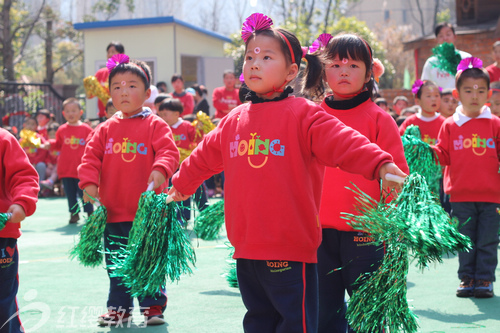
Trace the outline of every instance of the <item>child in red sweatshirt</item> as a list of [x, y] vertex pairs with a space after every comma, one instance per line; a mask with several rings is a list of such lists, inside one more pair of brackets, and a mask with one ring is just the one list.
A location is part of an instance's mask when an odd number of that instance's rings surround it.
[[[143, 61], [129, 61], [128, 56], [122, 54], [111, 57], [108, 62], [110, 94], [114, 105], [118, 111], [115, 115], [100, 125], [88, 143], [78, 170], [80, 181], [80, 188], [84, 189], [84, 200], [91, 201], [96, 198], [107, 208], [108, 218], [104, 233], [104, 249], [115, 252], [119, 247], [116, 242], [126, 243], [137, 210], [141, 193], [147, 189], [149, 183], [154, 182], [153, 189], [162, 189], [168, 186], [167, 180], [177, 168], [179, 163], [179, 154], [168, 125], [148, 108], [143, 107], [144, 103], [150, 96], [151, 73], [149, 68]], [[108, 312], [98, 318], [99, 325], [113, 325], [130, 321], [133, 308], [133, 299], [121, 279], [110, 276], [110, 287], [107, 304]], [[163, 313], [166, 307], [167, 299], [165, 288], [159, 286], [159, 292], [153, 297], [139, 298], [141, 310], [145, 317], [145, 325], [165, 324]], [[110, 254], [106, 253], [106, 264], [111, 265]]]
[[19, 316], [16, 296], [19, 284], [18, 277], [19, 255], [17, 245], [17, 239], [21, 236], [20, 223], [27, 216], [32, 215], [35, 211], [39, 188], [38, 183], [38, 175], [15, 137], [5, 130], [0, 129], [0, 184], [0, 213], [12, 213], [4, 228], [0, 230], [0, 332], [24, 332]]
[[453, 95], [461, 102], [453, 116], [446, 119], [441, 128], [435, 150], [440, 163], [446, 166], [444, 177], [444, 190], [450, 197], [452, 215], [458, 218], [460, 232], [470, 237], [474, 245], [471, 251], [458, 253], [459, 263], [458, 276], [461, 282], [456, 292], [457, 297], [473, 297], [480, 298], [493, 297], [493, 285], [498, 260], [497, 256], [499, 240], [498, 234], [500, 223], [500, 176], [499, 172], [500, 140], [500, 118], [493, 115], [488, 107], [484, 106], [491, 94], [489, 76], [483, 68], [480, 59], [471, 57], [462, 60], [459, 66]]
[[[50, 140], [51, 148], [60, 151], [57, 166], [57, 172], [58, 176], [62, 181], [67, 198], [70, 215], [69, 223], [73, 224], [79, 221], [78, 207], [77, 206], [78, 198], [83, 198], [83, 192], [78, 186], [79, 181], [77, 169], [80, 164], [85, 148], [86, 143], [86, 139], [92, 131], [91, 127], [81, 121], [81, 116], [83, 115], [83, 111], [79, 102], [76, 98], [68, 98], [63, 103], [63, 116], [67, 122], [59, 127], [57, 131], [55, 140]], [[93, 212], [93, 208], [92, 204], [88, 203], [83, 206], [85, 212], [89, 215]]]

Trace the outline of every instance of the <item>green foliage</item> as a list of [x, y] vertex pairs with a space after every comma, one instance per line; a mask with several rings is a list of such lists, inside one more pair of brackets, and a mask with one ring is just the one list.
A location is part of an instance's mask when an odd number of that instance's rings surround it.
[[33, 114], [34, 114], [40, 109], [44, 108], [44, 92], [40, 90], [29, 91], [28, 95], [23, 97], [23, 101], [25, 105], [25, 109], [28, 113]]
[[451, 21], [451, 13], [449, 8], [447, 8], [442, 10], [437, 13], [436, 22], [436, 24], [438, 24]]

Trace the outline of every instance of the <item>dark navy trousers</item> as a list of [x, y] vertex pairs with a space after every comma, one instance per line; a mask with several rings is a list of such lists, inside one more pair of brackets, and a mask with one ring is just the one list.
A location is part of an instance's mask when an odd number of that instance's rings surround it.
[[346, 308], [345, 291], [350, 297], [356, 288], [355, 281], [363, 273], [375, 271], [380, 265], [384, 255], [383, 246], [377, 246], [369, 244], [372, 240], [370, 236], [361, 232], [349, 232], [325, 228], [322, 232], [323, 236], [321, 245], [318, 250], [319, 311], [319, 333], [339, 333], [354, 332], [348, 326], [345, 316]]
[[[110, 286], [107, 304], [109, 310], [124, 312], [132, 312], [133, 308], [133, 299], [130, 294], [128, 288], [122, 284], [122, 280], [117, 277], [110, 277], [108, 269], [108, 274], [110, 281]], [[110, 254], [107, 252], [113, 252], [119, 249], [120, 245], [115, 243], [120, 241], [123, 245], [127, 244], [127, 240], [119, 237], [128, 237], [132, 226], [132, 222], [120, 222], [118, 223], [107, 223], [104, 232], [104, 247], [106, 251], [105, 260], [106, 258], [106, 265], [111, 265]], [[139, 303], [142, 313], [144, 309], [152, 306], [157, 305], [162, 307], [162, 312], [165, 310], [167, 303], [166, 287], [162, 287], [160, 291], [153, 297], [149, 297], [139, 298]]]
[[[79, 179], [75, 178], [61, 178], [66, 195], [69, 207], [69, 210], [72, 216], [78, 212], [78, 205], [77, 207], [78, 198], [83, 199], [83, 191], [78, 187]], [[90, 202], [85, 204], [84, 204], [83, 208], [86, 213], [93, 213], [93, 206]]]
[[316, 264], [298, 262], [274, 260], [259, 260], [237, 259], [237, 272], [238, 282], [243, 302], [247, 310], [243, 321], [244, 333], [317, 333], [318, 307], [317, 275]]
[[0, 333], [13, 333], [24, 332], [19, 315], [19, 310], [16, 297], [19, 285], [18, 275], [19, 257], [17, 245], [17, 239], [13, 238], [0, 238]]

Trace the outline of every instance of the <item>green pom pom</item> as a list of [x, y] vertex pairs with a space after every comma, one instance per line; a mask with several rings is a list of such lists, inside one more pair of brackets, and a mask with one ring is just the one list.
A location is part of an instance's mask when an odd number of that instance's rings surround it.
[[107, 211], [104, 206], [100, 205], [91, 215], [86, 223], [82, 228], [79, 234], [80, 238], [77, 244], [72, 249], [70, 252], [70, 258], [72, 259], [77, 258], [80, 262], [82, 264], [87, 267], [95, 267], [101, 265], [103, 261], [103, 250], [102, 239], [107, 219]]
[[215, 203], [204, 209], [195, 219], [195, 225], [194, 230], [198, 237], [204, 240], [214, 240], [218, 238], [221, 229], [224, 224], [224, 200], [220, 200]]
[[377, 331], [383, 326], [391, 332], [395, 331], [416, 332], [418, 327], [415, 316], [408, 307], [406, 299], [406, 277], [408, 269], [409, 256], [413, 257], [420, 268], [427, 267], [430, 262], [436, 261], [441, 262], [443, 254], [459, 251], [467, 251], [473, 247], [469, 238], [459, 233], [456, 226], [431, 192], [421, 175], [414, 173], [408, 176], [398, 198], [386, 204], [384, 199], [376, 201], [360, 190], [355, 188], [358, 215], [343, 214], [354, 229], [370, 233], [378, 243], [385, 242], [386, 252], [382, 263], [375, 272], [363, 275], [356, 282], [359, 286], [351, 297], [346, 315], [350, 325], [354, 330], [366, 332]]
[[230, 250], [230, 253], [227, 260], [229, 264], [228, 271], [222, 275], [226, 277], [226, 280], [231, 288], [239, 288], [237, 277], [236, 268], [236, 260], [232, 258], [234, 254], [234, 248], [229, 242], [226, 244]]
[[128, 244], [112, 257], [113, 264], [109, 268], [113, 277], [120, 277], [125, 285], [130, 289], [131, 296], [136, 297], [152, 296], [158, 292], [160, 287], [165, 285], [165, 275], [172, 281], [179, 281], [181, 274], [192, 273], [190, 262], [193, 266], [195, 262], [195, 255], [189, 239], [177, 219], [177, 211], [175, 203], [166, 204], [166, 194], [157, 195], [152, 191], [147, 191], [142, 194], [139, 202], [139, 206], [128, 239]]
[[433, 66], [454, 76], [455, 76], [457, 72], [457, 68], [459, 64], [462, 59], [459, 52], [458, 52], [453, 44], [449, 43], [443, 43], [439, 45], [432, 49], [433, 54], [437, 57], [438, 63], [434, 63]]
[[10, 216], [9, 214], [5, 213], [0, 213], [0, 231], [5, 227], [8, 220]]
[[441, 177], [441, 167], [437, 162], [437, 157], [430, 145], [421, 140], [421, 134], [418, 126], [414, 125], [410, 125], [406, 129], [402, 139], [405, 156], [409, 167], [410, 173], [416, 173], [422, 175], [425, 179], [432, 192], [437, 196], [439, 196], [439, 181]]

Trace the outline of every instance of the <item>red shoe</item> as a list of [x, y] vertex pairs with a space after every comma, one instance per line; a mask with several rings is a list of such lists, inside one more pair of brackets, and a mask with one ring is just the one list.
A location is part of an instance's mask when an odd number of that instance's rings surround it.
[[161, 306], [156, 305], [144, 310], [143, 315], [145, 316], [144, 325], [144, 326], [155, 325], [161, 325], [166, 323], [162, 310]]
[[100, 326], [104, 326], [115, 325], [126, 323], [132, 320], [132, 317], [130, 313], [124, 312], [119, 312], [110, 310], [109, 312], [98, 317], [98, 323]]

